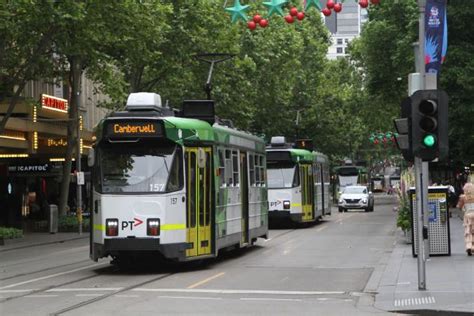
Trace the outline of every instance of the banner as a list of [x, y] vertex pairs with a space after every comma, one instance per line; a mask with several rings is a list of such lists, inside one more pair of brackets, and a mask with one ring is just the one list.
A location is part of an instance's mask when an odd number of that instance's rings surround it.
[[425, 11], [425, 67], [427, 73], [440, 73], [441, 64], [444, 62], [447, 50], [447, 40], [448, 34], [447, 25], [446, 0], [427, 0]]

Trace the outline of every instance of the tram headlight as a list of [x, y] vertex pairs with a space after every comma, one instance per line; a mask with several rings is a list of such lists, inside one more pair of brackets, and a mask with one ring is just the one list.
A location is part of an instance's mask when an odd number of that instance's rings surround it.
[[283, 208], [286, 209], [290, 209], [290, 206], [291, 204], [289, 200], [285, 200], [284, 202], [283, 200]]
[[106, 219], [106, 235], [109, 236], [118, 236], [118, 232], [119, 220], [117, 219]]
[[152, 236], [159, 236], [160, 232], [160, 220], [156, 218], [151, 218], [147, 219], [147, 235]]

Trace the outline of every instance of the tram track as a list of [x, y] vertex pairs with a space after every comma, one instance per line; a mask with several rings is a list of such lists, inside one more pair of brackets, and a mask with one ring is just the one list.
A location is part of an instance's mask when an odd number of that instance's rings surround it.
[[[79, 279], [72, 280], [58, 284], [53, 285], [40, 288], [41, 289], [35, 289], [31, 291], [26, 292], [23, 294], [15, 296], [4, 298], [2, 302], [10, 301], [25, 297], [26, 296], [32, 295], [48, 291], [49, 290], [76, 283], [79, 282], [102, 276], [103, 274], [98, 273], [100, 274], [91, 275], [79, 278]], [[108, 270], [113, 269], [118, 270], [118, 268], [110, 266], [109, 266], [101, 268], [103, 270]], [[6, 289], [14, 286], [5, 286], [7, 287], [0, 288], [1, 289]], [[13, 285], [17, 286], [16, 284]]]
[[67, 267], [83, 263], [90, 262], [90, 259], [87, 259], [83, 260], [75, 262], [56, 266], [42, 269], [29, 272], [22, 273], [7, 277], [1, 278], [0, 277], [0, 281], [3, 281], [34, 274], [48, 271], [55, 270], [55, 269]]
[[170, 273], [158, 276], [149, 280], [143, 281], [136, 284], [125, 287], [107, 294], [102, 295], [73, 305], [52, 313], [49, 315], [54, 315], [54, 316], [63, 314], [70, 311], [101, 301], [112, 296], [138, 288], [156, 281], [158, 281], [169, 277], [177, 273]]

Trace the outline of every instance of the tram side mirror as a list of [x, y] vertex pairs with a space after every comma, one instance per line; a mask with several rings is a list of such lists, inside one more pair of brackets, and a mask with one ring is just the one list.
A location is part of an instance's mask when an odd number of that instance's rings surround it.
[[93, 167], [94, 166], [95, 158], [95, 153], [94, 148], [90, 148], [89, 151], [88, 156], [87, 163], [89, 167]]
[[198, 167], [201, 168], [205, 168], [206, 166], [206, 154], [204, 150], [205, 149], [199, 148], [197, 154], [197, 159]]

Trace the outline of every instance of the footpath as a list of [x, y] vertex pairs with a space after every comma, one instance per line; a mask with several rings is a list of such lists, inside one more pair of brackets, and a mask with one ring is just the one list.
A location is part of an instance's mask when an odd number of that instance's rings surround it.
[[432, 256], [426, 263], [426, 290], [418, 290], [418, 277], [417, 258], [412, 256], [412, 245], [407, 243], [406, 239], [400, 234], [393, 251], [382, 263], [375, 292], [376, 294], [374, 307], [386, 311], [422, 315], [474, 315], [474, 256], [467, 256], [464, 245], [464, 232], [462, 222], [462, 212], [458, 209], [452, 209], [450, 221], [451, 256]]
[[80, 235], [81, 234], [77, 233], [57, 233], [53, 234], [47, 233], [26, 233], [23, 238], [13, 239], [8, 239], [4, 240], [4, 245], [0, 245], [0, 253], [3, 252], [19, 249], [39, 246], [57, 243], [60, 243], [73, 240], [89, 238], [89, 232], [84, 232]]

